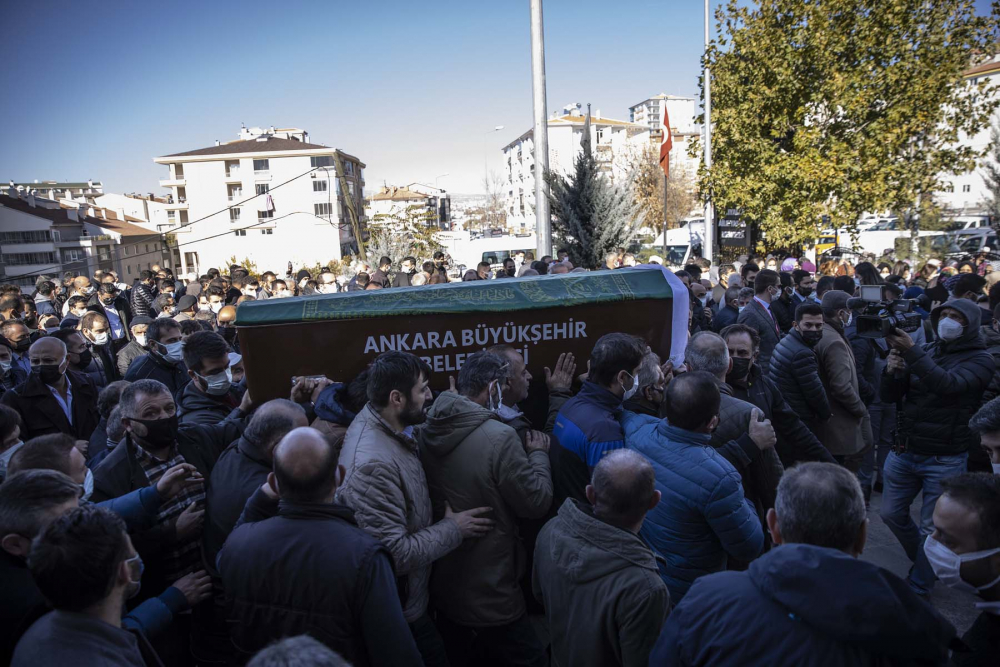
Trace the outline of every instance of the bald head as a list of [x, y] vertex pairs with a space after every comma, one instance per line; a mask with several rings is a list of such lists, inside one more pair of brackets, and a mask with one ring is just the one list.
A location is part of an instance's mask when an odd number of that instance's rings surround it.
[[310, 427], [301, 427], [291, 431], [279, 442], [274, 451], [274, 473], [278, 494], [283, 500], [307, 503], [328, 503], [332, 501], [338, 485], [338, 475], [343, 476], [343, 470], [338, 464], [337, 453], [332, 445], [322, 433]]
[[730, 360], [727, 343], [716, 333], [703, 331], [695, 334], [690, 340], [685, 351], [685, 362], [690, 371], [705, 371], [724, 382], [730, 366]]
[[270, 460], [279, 441], [294, 429], [308, 426], [308, 420], [304, 409], [296, 403], [287, 399], [275, 399], [265, 403], [258, 408], [244, 431], [243, 436], [258, 455], [266, 459]]
[[37, 365], [34, 361], [36, 357], [39, 359], [38, 363], [47, 364], [53, 363], [60, 364], [64, 361], [67, 353], [66, 345], [60, 340], [56, 338], [46, 336], [39, 339], [29, 347], [29, 357], [32, 361], [32, 365]]
[[220, 311], [217, 316], [219, 324], [225, 324], [232, 323], [236, 318], [236, 307], [231, 305], [226, 305]]
[[637, 531], [647, 512], [658, 503], [660, 495], [656, 489], [654, 471], [650, 463], [640, 454], [633, 450], [620, 449], [611, 452], [602, 458], [594, 470], [591, 484], [586, 489], [587, 498], [594, 507], [594, 516], [605, 522], [625, 529]]

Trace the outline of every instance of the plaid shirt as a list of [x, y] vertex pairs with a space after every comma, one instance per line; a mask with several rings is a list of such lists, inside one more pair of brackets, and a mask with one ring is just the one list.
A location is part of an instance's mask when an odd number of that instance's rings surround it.
[[[185, 541], [177, 541], [163, 554], [166, 575], [169, 581], [174, 581], [201, 568], [200, 536], [194, 536]], [[200, 483], [187, 487], [172, 499], [162, 505], [157, 518], [158, 524], [174, 521], [190, 504], [198, 502], [204, 503], [205, 497], [204, 483]], [[155, 485], [168, 469], [186, 462], [175, 446], [168, 461], [162, 461], [154, 457], [141, 447], [137, 447], [136, 457], [151, 485]]]

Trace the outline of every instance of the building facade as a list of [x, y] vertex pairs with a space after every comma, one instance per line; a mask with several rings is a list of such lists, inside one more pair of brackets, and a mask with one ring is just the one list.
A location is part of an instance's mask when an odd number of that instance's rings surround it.
[[208, 268], [228, 266], [231, 259], [252, 261], [262, 270], [283, 271], [289, 261], [296, 266], [328, 262], [353, 252], [357, 246], [347, 207], [347, 197], [352, 198], [363, 229], [364, 221], [364, 164], [357, 158], [340, 151], [349, 193], [343, 194], [334, 165], [337, 149], [310, 143], [308, 133], [298, 128], [243, 128], [236, 141], [156, 158], [155, 162], [166, 166], [170, 172], [159, 184], [170, 191], [165, 206], [168, 221], [167, 230], [176, 238], [178, 261], [176, 270], [186, 274], [196, 266], [201, 273]]
[[[534, 199], [534, 138], [532, 128], [503, 148], [504, 162], [503, 167], [505, 207], [508, 227], [520, 232], [528, 232], [535, 229]], [[591, 116], [591, 145], [600, 170], [613, 180], [623, 178], [634, 160], [650, 147], [651, 133], [648, 126], [601, 117], [599, 111]], [[548, 119], [549, 168], [553, 172], [567, 174], [572, 172], [575, 158], [583, 150], [581, 145], [586, 119], [577, 104], [563, 109], [563, 114]]]
[[103, 187], [101, 183], [92, 181], [82, 182], [75, 182], [39, 181], [35, 180], [31, 183], [17, 183], [10, 181], [8, 186], [23, 194], [33, 194], [34, 196], [57, 201], [63, 199], [72, 200], [90, 195], [103, 195]]
[[405, 215], [413, 207], [417, 207], [427, 224], [431, 224], [441, 230], [450, 229], [451, 207], [450, 197], [446, 191], [417, 183], [412, 183], [403, 187], [385, 186], [366, 201], [366, 213], [370, 222], [376, 223], [387, 218]]

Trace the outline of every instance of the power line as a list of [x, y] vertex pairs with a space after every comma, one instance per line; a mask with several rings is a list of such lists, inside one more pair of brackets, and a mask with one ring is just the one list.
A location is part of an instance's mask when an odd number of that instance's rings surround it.
[[[277, 218], [268, 218], [246, 227], [228, 230], [218, 234], [177, 244], [173, 247], [179, 248], [188, 245], [224, 236], [234, 232], [249, 229], [285, 218], [296, 213], [303, 213], [324, 220], [337, 229], [341, 229], [342, 225], [334, 225], [331, 220], [327, 220], [314, 214], [303, 211], [294, 211]], [[323, 167], [315, 167], [273, 187], [268, 189], [268, 193], [256, 194], [247, 199], [231, 205], [225, 208], [180, 226], [179, 229], [186, 229], [206, 219], [238, 207], [249, 201], [278, 189]], [[48, 267], [39, 271], [17, 275], [4, 275], [3, 280], [12, 280], [39, 275], [59, 270], [64, 264], [60, 264]], [[150, 251], [131, 256], [130, 259], [156, 254], [162, 254], [158, 251]], [[171, 232], [162, 232], [162, 234]], [[168, 251], [172, 248], [168, 247]]]

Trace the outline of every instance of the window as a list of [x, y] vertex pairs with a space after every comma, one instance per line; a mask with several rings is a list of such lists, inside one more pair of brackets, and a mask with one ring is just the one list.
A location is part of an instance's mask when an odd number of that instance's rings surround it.
[[263, 195], [269, 192], [269, 184], [256, 184], [255, 186], [257, 195]]
[[330, 203], [314, 203], [314, 214], [319, 217], [330, 219], [332, 212], [332, 207]]
[[241, 229], [242, 230], [235, 230], [233, 235], [245, 237], [246, 235], [246, 231]]
[[154, 251], [159, 251], [159, 244], [155, 242], [154, 243]]
[[328, 181], [324, 180], [314, 180], [312, 183], [314, 192], [324, 192], [328, 191]]
[[333, 156], [314, 156], [310, 158], [311, 166], [312, 168], [316, 168], [333, 167]]
[[125, 246], [124, 249], [124, 255], [127, 256], [129, 255], [129, 250], [128, 246]]
[[273, 218], [274, 215], [274, 211], [258, 211], [258, 219], [261, 220]]
[[174, 220], [175, 218], [175, 213], [177, 213], [173, 210], [171, 210], [167, 212], [168, 221], [169, 220]]
[[130, 275], [132, 274], [132, 270], [130, 265], [127, 265], [126, 268], [127, 270], [127, 274]]
[[0, 232], [0, 244], [9, 244], [47, 242], [53, 241], [49, 231], [45, 230], [39, 230], [37, 231], [26, 231]]
[[268, 228], [264, 229], [260, 229], [261, 234], [266, 235], [271, 235], [274, 229]]
[[347, 176], [354, 176], [354, 163], [350, 162], [345, 162], [344, 167], [344, 171]]
[[237, 208], [233, 208], [229, 210], [230, 222], [236, 222], [240, 220], [241, 213], [241, 209]]
[[148, 253], [150, 252], [149, 244], [147, 242], [145, 245], [145, 252]]
[[0, 255], [0, 261], [5, 264], [10, 265], [26, 265], [46, 263], [51, 263], [55, 262], [55, 254], [51, 252], [36, 252], [34, 253], [24, 253], [6, 254]]
[[254, 159], [253, 164], [255, 173], [258, 172], [265, 172], [269, 170], [269, 159]]
[[970, 184], [966, 184], [962, 186], [962, 191], [963, 193], [967, 193], [971, 192], [971, 186]]

